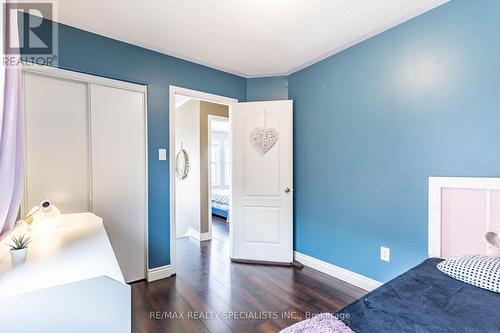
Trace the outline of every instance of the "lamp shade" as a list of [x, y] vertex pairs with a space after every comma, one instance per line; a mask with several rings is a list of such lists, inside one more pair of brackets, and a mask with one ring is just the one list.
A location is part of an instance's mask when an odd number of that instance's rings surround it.
[[59, 221], [59, 217], [61, 213], [57, 207], [52, 204], [49, 200], [42, 200], [39, 205], [32, 208], [28, 215], [28, 216], [32, 216], [33, 220], [30, 225], [32, 230], [48, 230], [52, 229], [56, 227]]

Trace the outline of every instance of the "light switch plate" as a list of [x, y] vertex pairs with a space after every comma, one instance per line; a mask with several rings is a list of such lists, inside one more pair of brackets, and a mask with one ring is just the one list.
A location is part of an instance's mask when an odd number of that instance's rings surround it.
[[166, 160], [167, 156], [167, 152], [166, 149], [160, 148], [159, 151], [159, 159], [160, 161], [165, 160]]

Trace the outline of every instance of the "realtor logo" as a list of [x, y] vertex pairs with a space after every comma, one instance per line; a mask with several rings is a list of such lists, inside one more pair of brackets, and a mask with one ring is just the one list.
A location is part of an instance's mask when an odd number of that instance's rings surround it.
[[57, 58], [57, 25], [54, 21], [54, 5], [49, 2], [18, 2], [16, 3], [4, 3], [3, 13], [5, 25], [4, 45], [4, 62], [11, 64], [14, 59], [20, 56], [22, 60], [28, 63], [33, 63], [41, 65], [54, 65]]

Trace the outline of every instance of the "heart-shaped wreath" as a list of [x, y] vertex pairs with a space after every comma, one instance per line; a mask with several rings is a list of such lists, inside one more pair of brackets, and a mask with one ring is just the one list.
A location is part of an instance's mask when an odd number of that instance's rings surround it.
[[262, 155], [263, 155], [273, 147], [276, 143], [278, 139], [278, 133], [274, 128], [269, 128], [255, 127], [252, 131], [250, 135], [250, 140], [255, 149]]

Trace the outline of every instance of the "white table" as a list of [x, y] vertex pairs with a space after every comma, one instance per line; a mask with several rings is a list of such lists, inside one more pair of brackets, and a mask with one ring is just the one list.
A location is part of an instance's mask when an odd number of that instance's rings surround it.
[[[12, 266], [9, 253], [0, 260], [0, 316], [5, 319], [2, 323], [2, 331], [24, 333], [40, 332], [63, 333], [69, 332], [76, 333], [101, 332], [122, 333], [131, 331], [131, 287], [125, 283], [102, 222], [101, 218], [90, 213], [62, 215], [58, 226], [51, 230], [38, 229], [30, 234], [32, 242], [29, 246], [27, 262]], [[28, 231], [28, 227], [24, 224], [15, 229], [12, 233], [18, 234]], [[10, 239], [10, 234], [0, 245], [4, 246]]]
[[[54, 230], [46, 231], [35, 231], [30, 234], [32, 241], [28, 247], [28, 257], [26, 262], [13, 266], [8, 251], [0, 262], [0, 298], [52, 287], [102, 276], [106, 276], [124, 284], [124, 279], [103, 225], [101, 218], [91, 213], [61, 214], [59, 224]], [[27, 230], [27, 225], [22, 225], [15, 229], [13, 233], [18, 234]], [[2, 247], [10, 241], [10, 236], [2, 241]]]

